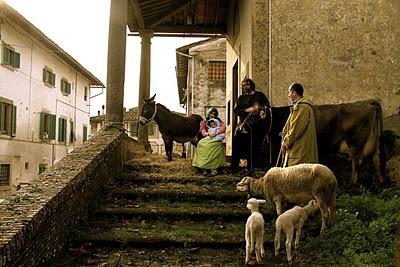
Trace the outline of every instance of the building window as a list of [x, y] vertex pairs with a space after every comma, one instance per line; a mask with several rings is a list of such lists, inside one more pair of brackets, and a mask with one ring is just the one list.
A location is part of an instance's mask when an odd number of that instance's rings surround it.
[[208, 79], [211, 81], [221, 81], [221, 80], [225, 81], [226, 77], [226, 62], [224, 61], [211, 61], [209, 62], [208, 75]]
[[55, 86], [55, 81], [56, 77], [52, 70], [46, 67], [47, 68], [43, 68], [43, 81], [45, 84], [45, 85], [53, 87]]
[[83, 126], [83, 142], [87, 141], [87, 126]]
[[59, 122], [58, 135], [58, 140], [59, 142], [66, 143], [66, 139], [67, 125], [67, 120], [63, 118], [59, 118]]
[[88, 87], [85, 86], [84, 89], [84, 101], [87, 101], [88, 99]]
[[44, 172], [47, 168], [47, 164], [39, 164], [38, 169], [38, 174], [40, 174]]
[[0, 164], [0, 186], [8, 186], [10, 183], [10, 175], [11, 165], [9, 164]]
[[41, 112], [40, 115], [40, 139], [45, 140], [55, 140], [56, 120], [56, 115], [50, 114], [46, 112]]
[[67, 95], [71, 94], [71, 83], [69, 83], [67, 79], [62, 78], [61, 81], [61, 91], [63, 95]]
[[0, 98], [0, 134], [4, 135], [8, 135], [13, 137], [16, 136], [16, 126], [17, 108], [12, 103], [12, 101]]
[[11, 46], [7, 45], [3, 42], [2, 49], [2, 65], [9, 67], [7, 68], [16, 69], [14, 68], [19, 69], [20, 67], [20, 54], [16, 52], [15, 51]]

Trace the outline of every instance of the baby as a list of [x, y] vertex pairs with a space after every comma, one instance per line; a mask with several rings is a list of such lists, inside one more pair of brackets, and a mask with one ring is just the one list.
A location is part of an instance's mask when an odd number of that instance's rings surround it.
[[209, 133], [213, 132], [217, 132], [217, 135], [213, 136], [215, 137], [210, 136], [204, 137], [210, 139], [212, 138], [218, 140], [223, 140], [225, 136], [225, 133], [218, 133], [218, 131], [221, 127], [221, 125], [218, 119], [212, 118], [211, 118], [206, 122], [207, 130]]

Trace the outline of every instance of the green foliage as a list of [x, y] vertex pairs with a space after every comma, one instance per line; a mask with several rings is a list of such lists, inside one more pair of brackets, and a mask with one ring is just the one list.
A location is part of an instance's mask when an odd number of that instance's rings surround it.
[[306, 240], [304, 248], [311, 254], [316, 255], [323, 266], [394, 266], [394, 256], [396, 245], [396, 227], [400, 220], [400, 189], [383, 189], [379, 194], [373, 194], [365, 189], [358, 195], [351, 196], [347, 194], [340, 195], [337, 200], [336, 222], [327, 229], [322, 236], [311, 236]]

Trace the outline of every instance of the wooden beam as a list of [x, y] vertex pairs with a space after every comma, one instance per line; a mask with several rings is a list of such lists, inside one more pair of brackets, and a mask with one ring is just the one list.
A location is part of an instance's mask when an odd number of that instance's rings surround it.
[[189, 33], [187, 34], [194, 33], [215, 34], [225, 34], [227, 33], [226, 28], [225, 26], [206, 26], [208, 27], [202, 26], [157, 26], [150, 28], [156, 33]]
[[[176, 8], [170, 9], [174, 11], [172, 12], [167, 14], [162, 17], [149, 25], [149, 28], [153, 28], [157, 26], [163, 22], [167, 19], [176, 14], [180, 12], [186, 8], [190, 5], [190, 2], [185, 2], [185, 3], [181, 5]], [[192, 0], [193, 3], [196, 0]]]
[[[215, 34], [197, 33], [154, 33], [153, 37], [173, 37], [186, 38], [197, 37], [212, 38], [216, 38], [225, 37], [225, 35], [223, 34]], [[131, 36], [138, 37], [141, 35], [137, 32], [133, 33], [129, 33], [128, 36]]]
[[219, 9], [220, 4], [220, 0], [217, 0], [216, 7], [215, 20], [214, 25], [217, 26], [218, 24]]
[[[151, 4], [147, 4], [147, 3], [142, 5], [142, 8], [144, 12], [145, 13], [150, 10], [157, 9], [161, 9], [165, 7], [170, 7], [171, 5], [171, 1], [159, 1]], [[172, 5], [174, 4], [173, 2]]]
[[209, 4], [207, 0], [205, 0], [205, 8], [204, 21], [204, 25], [207, 26], [208, 10]]
[[130, 2], [132, 6], [133, 10], [135, 14], [135, 18], [136, 18], [139, 29], [144, 29], [145, 27], [145, 25], [142, 13], [139, 5], [139, 1], [137, 0], [130, 0]]

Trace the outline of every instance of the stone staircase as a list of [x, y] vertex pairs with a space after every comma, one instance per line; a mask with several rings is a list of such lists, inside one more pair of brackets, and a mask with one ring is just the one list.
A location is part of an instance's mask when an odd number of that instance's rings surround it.
[[[82, 226], [74, 231], [69, 251], [56, 266], [86, 266], [90, 265], [101, 266], [243, 266], [245, 253], [244, 228], [249, 212], [246, 208], [247, 195], [235, 191], [235, 185], [242, 177], [227, 175], [218, 175], [214, 177], [206, 177], [194, 174], [183, 175], [178, 173], [167, 173], [163, 166], [156, 163], [140, 164], [136, 163], [126, 164], [124, 173], [116, 175], [114, 183], [106, 186], [102, 204]], [[272, 208], [265, 205], [261, 209], [265, 222], [265, 244], [266, 256], [262, 262], [267, 266], [287, 265], [285, 254], [278, 257], [273, 256], [273, 244], [274, 227], [271, 222], [274, 217]]]

